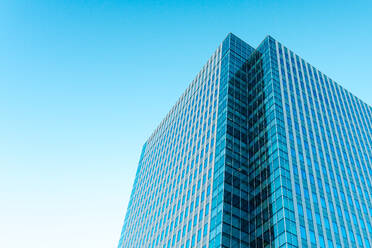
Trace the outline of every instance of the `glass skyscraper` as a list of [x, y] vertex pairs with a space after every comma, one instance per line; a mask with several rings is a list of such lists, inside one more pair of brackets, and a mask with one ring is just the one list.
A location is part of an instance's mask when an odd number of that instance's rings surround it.
[[229, 34], [146, 142], [143, 147], [118, 247], [162, 247], [199, 248], [235, 247], [239, 248], [284, 247], [324, 247], [328, 248], [351, 247], [372, 247], [372, 108], [353, 95], [270, 36], [266, 37], [256, 49], [232, 34]]

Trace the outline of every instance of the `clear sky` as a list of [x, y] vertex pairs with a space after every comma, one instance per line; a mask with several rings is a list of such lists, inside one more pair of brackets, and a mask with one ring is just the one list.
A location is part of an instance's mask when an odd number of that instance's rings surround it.
[[368, 103], [372, 105], [372, 47], [372, 1], [179, 1], [88, 1], [76, 0], [54, 1], [31, 1], [1, 0], [0, 5], [0, 247], [13, 248], [25, 247], [36, 248], [115, 247], [118, 241], [142, 145], [229, 31], [232, 32], [256, 47], [266, 35], [270, 34], [326, 74]]

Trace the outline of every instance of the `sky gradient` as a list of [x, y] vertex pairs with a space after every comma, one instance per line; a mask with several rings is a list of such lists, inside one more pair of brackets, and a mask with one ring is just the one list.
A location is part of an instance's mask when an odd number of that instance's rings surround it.
[[231, 32], [256, 47], [268, 33], [367, 103], [372, 104], [371, 60], [372, 56], [372, 1], [308, 1], [301, 3], [297, 1], [52, 1], [18, 1], [2, 0], [0, 7], [0, 247], [15, 248], [46, 248], [115, 247], [118, 241], [142, 145], [227, 34]]

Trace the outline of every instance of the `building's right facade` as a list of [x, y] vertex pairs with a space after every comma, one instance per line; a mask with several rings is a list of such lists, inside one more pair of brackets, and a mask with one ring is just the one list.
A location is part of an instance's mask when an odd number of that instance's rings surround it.
[[[261, 52], [259, 60], [270, 60], [270, 68], [262, 74], [271, 73], [270, 79], [256, 80], [254, 76], [248, 75], [251, 99], [247, 101], [252, 108], [248, 113], [248, 119], [252, 120], [249, 141], [250, 180], [251, 190], [250, 210], [253, 210], [250, 223], [255, 224], [251, 229], [252, 239], [251, 244], [256, 243], [253, 247], [266, 247], [269, 234], [273, 235], [276, 248], [285, 243], [292, 247], [372, 247], [372, 183], [372, 109], [325, 75], [278, 42], [269, 37], [263, 43], [268, 42], [268, 47]], [[258, 123], [255, 112], [261, 109], [255, 99], [261, 97], [256, 92], [262, 92], [262, 108], [263, 116]], [[265, 84], [262, 90], [254, 90], [255, 82]], [[273, 209], [268, 213], [269, 221], [265, 224], [266, 209]], [[265, 234], [271, 225], [270, 221], [275, 230]], [[269, 207], [265, 206], [264, 199], [268, 196]], [[266, 185], [261, 178], [269, 178]], [[263, 128], [259, 128], [260, 122], [264, 123]], [[272, 103], [274, 108], [268, 111]], [[269, 173], [262, 173], [269, 168]], [[265, 92], [273, 92], [273, 96]]]
[[287, 173], [289, 181], [283, 180], [277, 184], [289, 186], [289, 215], [296, 225], [298, 247], [372, 247], [372, 228], [371, 224], [372, 208], [372, 118], [371, 107], [361, 101], [332, 80], [279, 43], [275, 41], [275, 46], [278, 68], [274, 72], [279, 74], [279, 83], [277, 89], [281, 99], [279, 110], [281, 118], [277, 120], [281, 125], [279, 135], [283, 137], [279, 144], [279, 154], [283, 154], [284, 165], [288, 165]]
[[[188, 89], [174, 108], [182, 110], [171, 112], [157, 130], [167, 130], [170, 117], [178, 125], [181, 119], [182, 135], [187, 132], [187, 142], [184, 159], [179, 162], [173, 152], [155, 148], [174, 143], [185, 144], [178, 136], [178, 131], [170, 128], [173, 135], [163, 136], [156, 131], [145, 145], [118, 247], [158, 247], [204, 248], [231, 247], [245, 248], [282, 247], [324, 247], [329, 248], [372, 247], [372, 108], [360, 100], [274, 39], [269, 36], [255, 49], [230, 33], [217, 50], [208, 66], [212, 64], [210, 76], [191, 85], [196, 91]], [[149, 201], [142, 202], [139, 196], [150, 194], [139, 189], [149, 185], [167, 192], [176, 192], [175, 207], [178, 198], [177, 210], [160, 205], [159, 210], [154, 209]], [[180, 200], [190, 187], [198, 181], [195, 199], [198, 203], [196, 214], [189, 211], [190, 202]], [[160, 156], [165, 172], [175, 170], [165, 181], [161, 166], [152, 176], [158, 180], [142, 181], [154, 165], [152, 161]], [[197, 119], [196, 123], [205, 123], [203, 131], [194, 132], [193, 121], [188, 122], [188, 116], [193, 116], [193, 109], [205, 114], [206, 119]], [[168, 182], [180, 177], [177, 173], [181, 174], [180, 193], [172, 183], [168, 188]], [[203, 132], [211, 127], [211, 131], [210, 142], [204, 143]], [[197, 133], [203, 137], [203, 144], [198, 143], [196, 151], [192, 140], [198, 140]], [[199, 158], [199, 148], [205, 157], [205, 162], [195, 162], [195, 157]], [[151, 217], [147, 223], [147, 216], [140, 216], [138, 209], [144, 209]], [[199, 193], [204, 198], [204, 186], [207, 192], [205, 201], [199, 205]], [[173, 227], [168, 236], [169, 226], [174, 219], [179, 227]], [[204, 172], [208, 175], [207, 180], [202, 180], [200, 192], [199, 185]], [[209, 97], [214, 104], [202, 104]], [[146, 156], [153, 158], [146, 163]], [[166, 199], [171, 193], [163, 193]]]
[[279, 82], [276, 88], [280, 97], [278, 109], [277, 128], [279, 132], [279, 155], [285, 168], [285, 175], [281, 181], [273, 182], [274, 187], [288, 188], [288, 212], [285, 206], [284, 216], [288, 216], [291, 224], [294, 220], [296, 232], [296, 242], [299, 247], [372, 247], [372, 184], [372, 109], [332, 80], [276, 41], [272, 41], [277, 58], [276, 64], [272, 69]]

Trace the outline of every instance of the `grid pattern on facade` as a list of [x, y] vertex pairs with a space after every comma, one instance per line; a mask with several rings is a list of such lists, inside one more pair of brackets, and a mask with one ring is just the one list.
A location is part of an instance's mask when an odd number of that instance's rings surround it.
[[371, 191], [372, 161], [371, 150], [372, 118], [371, 107], [365, 104], [332, 80], [276, 41], [283, 99], [287, 142], [287, 147], [291, 168], [291, 182], [293, 191], [299, 247], [371, 247], [372, 241], [372, 206]]
[[372, 108], [344, 89], [339, 85], [274, 39], [268, 35], [256, 50], [234, 35], [229, 34], [195, 79], [144, 145], [118, 247], [191, 247], [210, 248], [230, 247], [245, 248], [280, 247], [371, 248], [372, 241]]
[[144, 145], [123, 229], [118, 247], [193, 247], [205, 245], [208, 238], [210, 205], [216, 128], [216, 116], [218, 104], [218, 92], [220, 68], [220, 54], [221, 48], [219, 48], [207, 63], [159, 126]]

